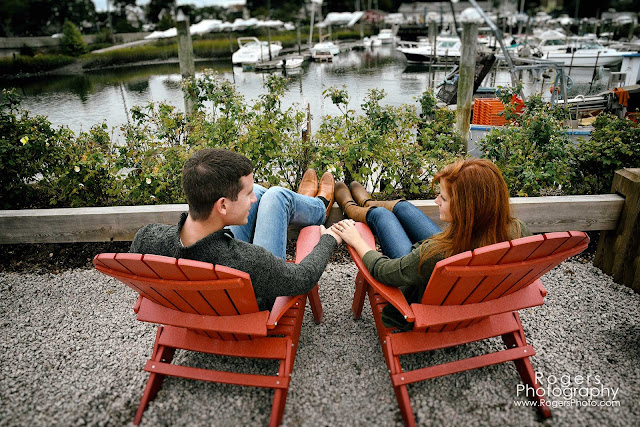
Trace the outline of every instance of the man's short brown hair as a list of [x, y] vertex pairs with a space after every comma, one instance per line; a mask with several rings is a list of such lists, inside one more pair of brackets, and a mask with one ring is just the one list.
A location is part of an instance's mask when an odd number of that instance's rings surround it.
[[189, 214], [193, 220], [204, 220], [208, 218], [212, 208], [216, 201], [223, 197], [228, 198], [233, 201], [237, 200], [241, 187], [240, 178], [248, 175], [253, 172], [253, 166], [250, 160], [242, 155], [228, 150], [207, 148], [198, 151], [187, 160], [182, 171], [182, 184], [189, 207]]

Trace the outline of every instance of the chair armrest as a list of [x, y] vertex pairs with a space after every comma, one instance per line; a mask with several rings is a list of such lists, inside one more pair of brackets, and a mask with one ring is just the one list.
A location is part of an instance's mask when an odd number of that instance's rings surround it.
[[[315, 247], [318, 243], [321, 237], [320, 226], [306, 226], [300, 232], [296, 244], [296, 257], [295, 261], [287, 260], [287, 262], [291, 262], [300, 263]], [[267, 329], [274, 329], [277, 325], [278, 320], [297, 302], [300, 296], [281, 296], [276, 298], [267, 321]]]
[[274, 329], [277, 325], [277, 323], [282, 316], [299, 300], [299, 296], [281, 296], [277, 297], [272, 308], [266, 325], [268, 330]]
[[268, 331], [266, 326], [269, 315], [269, 311], [263, 311], [247, 314], [224, 316], [202, 315], [182, 312], [168, 308], [143, 298], [138, 312], [137, 319], [141, 321], [169, 325], [186, 328], [235, 334], [242, 334], [258, 336], [266, 336]]
[[[366, 282], [387, 301], [395, 307], [404, 317], [409, 322], [415, 321], [415, 316], [404, 295], [399, 288], [386, 285], [373, 278], [355, 249], [347, 244], [347, 248], [355, 264]], [[371, 231], [367, 225], [363, 223], [356, 223], [356, 226], [364, 240], [368, 243], [370, 247], [375, 248], [375, 239]]]
[[518, 310], [544, 304], [543, 296], [547, 294], [541, 282], [538, 280], [528, 286], [509, 295], [498, 298], [494, 300], [470, 304], [441, 306], [437, 305], [411, 304], [411, 307], [415, 316], [414, 331], [423, 331], [428, 327], [443, 325], [449, 323], [454, 323], [477, 319], [489, 316]]

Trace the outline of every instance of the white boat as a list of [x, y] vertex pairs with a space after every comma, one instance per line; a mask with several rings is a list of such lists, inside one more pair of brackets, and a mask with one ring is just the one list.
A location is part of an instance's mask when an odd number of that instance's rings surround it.
[[580, 67], [593, 67], [597, 65], [608, 66], [616, 64], [622, 61], [622, 55], [626, 53], [610, 48], [606, 48], [603, 46], [592, 37], [568, 37], [558, 31], [551, 30], [543, 32], [539, 37], [538, 50], [534, 55], [540, 58], [558, 62], [562, 62], [565, 66]]
[[605, 48], [595, 42], [593, 47], [576, 49], [575, 51], [562, 53], [558, 52], [550, 52], [543, 54], [542, 58], [553, 61], [562, 62], [565, 66], [580, 67], [609, 66], [614, 65], [621, 62], [624, 54], [630, 52], [620, 52], [614, 49]]
[[321, 52], [329, 52], [332, 56], [339, 54], [340, 50], [338, 46], [331, 41], [324, 41], [315, 44], [313, 48], [310, 49], [313, 58], [316, 51]]
[[255, 37], [239, 37], [238, 40], [239, 48], [232, 56], [232, 64], [236, 65], [241, 64], [254, 65], [258, 62], [271, 59], [269, 51], [271, 51], [271, 57], [276, 57], [282, 49], [280, 42], [272, 42], [269, 46], [269, 42], [261, 41]]
[[399, 42], [398, 50], [404, 54], [408, 61], [413, 63], [426, 62], [430, 62], [432, 59], [437, 60], [442, 60], [459, 61], [461, 54], [461, 42], [459, 38], [455, 37], [439, 37], [436, 41], [435, 54], [434, 58], [434, 49], [428, 40], [421, 40], [417, 42]]
[[304, 61], [303, 57], [299, 56], [295, 56], [293, 57], [283, 58], [278, 64], [280, 68], [292, 69], [296, 68], [301, 67], [304, 62]]
[[379, 36], [370, 36], [372, 37], [367, 37], [363, 38], [363, 43], [365, 47], [372, 47], [380, 46], [382, 45], [382, 41], [377, 37]]
[[377, 37], [383, 45], [384, 44], [390, 44], [394, 42], [395, 41], [395, 37], [393, 33], [393, 30], [389, 29], [381, 29]]

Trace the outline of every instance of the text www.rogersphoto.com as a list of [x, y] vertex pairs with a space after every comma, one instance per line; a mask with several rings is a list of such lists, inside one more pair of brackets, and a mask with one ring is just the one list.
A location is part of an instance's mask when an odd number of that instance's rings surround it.
[[560, 376], [550, 375], [546, 378], [541, 372], [535, 372], [536, 383], [540, 386], [536, 389], [529, 384], [517, 384], [517, 396], [525, 399], [513, 401], [516, 406], [532, 406], [545, 405], [553, 408], [567, 406], [610, 407], [621, 406], [618, 399], [619, 387], [613, 387], [603, 383], [600, 376], [591, 374], [585, 375], [576, 375], [564, 374]]

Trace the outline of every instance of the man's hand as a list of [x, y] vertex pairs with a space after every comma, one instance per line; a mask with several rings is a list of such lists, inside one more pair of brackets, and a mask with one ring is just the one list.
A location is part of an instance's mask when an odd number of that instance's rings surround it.
[[361, 258], [370, 250], [375, 250], [375, 248], [371, 248], [364, 240], [355, 225], [355, 221], [351, 219], [346, 219], [332, 225], [331, 230], [341, 237], [345, 243], [354, 248]]
[[325, 228], [324, 225], [320, 225], [320, 227], [321, 235], [328, 234], [335, 238], [337, 242], [337, 243], [339, 246], [342, 242], [343, 241], [341, 237], [330, 228], [330, 229]]

